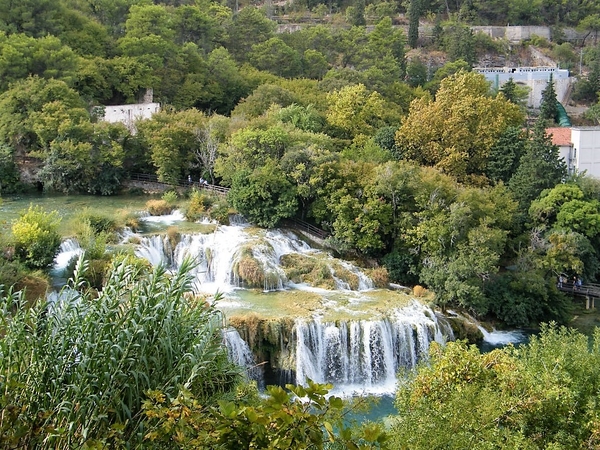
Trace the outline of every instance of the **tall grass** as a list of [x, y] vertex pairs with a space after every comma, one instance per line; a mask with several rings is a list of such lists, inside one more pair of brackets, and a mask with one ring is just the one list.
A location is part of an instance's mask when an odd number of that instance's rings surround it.
[[122, 264], [113, 266], [106, 284], [96, 299], [82, 288], [86, 262], [81, 257], [70, 285], [54, 303], [42, 302], [34, 308], [26, 308], [19, 294], [0, 292], [0, 441], [10, 448], [66, 449], [101, 445], [114, 446], [118, 443], [133, 447], [141, 443], [144, 433], [141, 407], [148, 390], [158, 390], [174, 398], [182, 386], [204, 401], [229, 391], [238, 380], [238, 369], [232, 366], [221, 343], [220, 328], [223, 320], [217, 311], [206, 305], [189, 300], [191, 260], [184, 262], [177, 273], [170, 275], [161, 266], [146, 274], [136, 265]]

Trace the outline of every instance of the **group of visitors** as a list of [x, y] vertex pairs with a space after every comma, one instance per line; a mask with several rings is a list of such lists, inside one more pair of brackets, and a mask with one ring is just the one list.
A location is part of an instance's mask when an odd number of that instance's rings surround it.
[[[207, 185], [209, 184], [207, 180], [206, 180], [201, 177], [199, 179], [199, 185]], [[188, 184], [192, 185], [193, 183], [194, 185], [193, 180], [191, 175], [188, 175]]]
[[573, 290], [577, 290], [581, 289], [582, 283], [582, 279], [579, 277], [575, 275], [572, 278], [572, 283], [569, 283], [568, 278], [566, 275], [561, 274], [558, 278], [558, 287], [561, 288], [566, 287], [564, 288], [571, 287], [573, 288]]

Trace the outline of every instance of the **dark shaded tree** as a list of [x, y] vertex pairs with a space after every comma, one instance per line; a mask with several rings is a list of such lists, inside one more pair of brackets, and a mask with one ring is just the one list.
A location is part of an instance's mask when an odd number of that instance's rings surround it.
[[509, 127], [500, 135], [496, 143], [491, 147], [488, 159], [486, 174], [490, 180], [497, 182], [501, 182], [507, 183], [515, 173], [520, 163], [521, 158], [525, 152], [526, 142], [526, 136], [519, 127]]
[[541, 96], [540, 113], [540, 118], [546, 121], [556, 122], [555, 121], [558, 115], [557, 96], [556, 91], [554, 85], [553, 75], [551, 73], [547, 85], [542, 92]]
[[419, 35], [419, 21], [421, 13], [421, 4], [420, 0], [410, 0], [408, 12], [409, 20], [408, 45], [412, 48], [416, 48]]
[[519, 212], [526, 216], [531, 202], [538, 197], [543, 190], [552, 188], [563, 181], [567, 174], [567, 168], [565, 162], [559, 157], [559, 148], [553, 144], [550, 137], [545, 130], [545, 121], [540, 118], [535, 124], [533, 132], [525, 147], [525, 152], [520, 161], [518, 168], [509, 181], [508, 185], [514, 197], [519, 202]]

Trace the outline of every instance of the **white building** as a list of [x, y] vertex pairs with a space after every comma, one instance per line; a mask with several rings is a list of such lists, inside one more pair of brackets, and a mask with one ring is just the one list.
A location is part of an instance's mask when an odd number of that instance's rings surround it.
[[539, 108], [541, 101], [541, 96], [552, 74], [558, 101], [564, 103], [567, 98], [571, 81], [568, 70], [555, 67], [503, 67], [501, 68], [473, 68], [473, 71], [483, 74], [488, 81], [491, 82], [493, 88], [498, 89], [505, 83], [512, 78], [515, 83], [529, 87], [529, 93], [527, 107]]
[[119, 122], [122, 123], [133, 133], [135, 132], [135, 122], [139, 120], [148, 119], [154, 114], [160, 110], [160, 103], [145, 103], [143, 104], [132, 104], [126, 105], [106, 106], [105, 109], [104, 120], [108, 122], [115, 123]]
[[600, 179], [600, 127], [594, 127], [550, 128], [546, 130], [548, 135], [550, 135], [553, 143], [559, 147], [561, 156], [567, 165], [569, 174], [586, 172], [590, 176]]
[[153, 103], [153, 93], [152, 89], [147, 89], [141, 103], [135, 104], [108, 106], [104, 106], [104, 120], [113, 123], [122, 123], [130, 130], [131, 134], [136, 132], [135, 123], [139, 120], [149, 119], [160, 110], [160, 103]]

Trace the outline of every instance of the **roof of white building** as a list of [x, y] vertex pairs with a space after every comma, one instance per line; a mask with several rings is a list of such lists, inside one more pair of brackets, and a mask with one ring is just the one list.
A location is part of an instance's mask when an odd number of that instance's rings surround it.
[[546, 133], [550, 136], [554, 145], [561, 146], [567, 146], [571, 145], [571, 128], [565, 127], [552, 127], [546, 129]]

